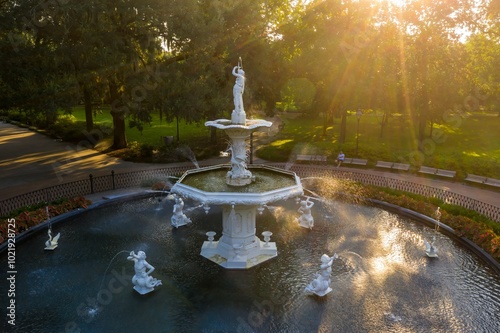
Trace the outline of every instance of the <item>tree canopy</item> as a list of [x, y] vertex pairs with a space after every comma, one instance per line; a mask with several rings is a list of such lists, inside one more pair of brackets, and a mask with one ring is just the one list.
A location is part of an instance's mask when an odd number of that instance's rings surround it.
[[110, 104], [113, 118], [115, 148], [126, 147], [125, 120], [142, 131], [150, 119], [150, 112], [158, 109], [167, 120], [182, 119], [192, 123], [223, 117], [231, 112], [231, 69], [241, 56], [247, 69], [246, 109], [263, 111], [272, 116], [279, 101], [313, 116], [324, 116], [325, 128], [332, 117], [342, 117], [341, 138], [345, 136], [345, 119], [349, 110], [375, 110], [383, 115], [381, 135], [389, 114], [398, 112], [405, 115], [416, 124], [419, 139], [424, 140], [427, 125], [443, 121], [443, 113], [449, 109], [458, 112], [485, 109], [500, 111], [500, 46], [500, 7], [497, 1], [485, 0], [377, 0], [256, 0], [92, 0], [81, 2], [65, 0], [30, 0], [21, 2], [5, 0], [0, 2], [0, 109], [17, 110], [40, 117], [48, 124], [55, 121], [58, 110], [69, 110], [71, 106], [80, 103], [85, 105], [88, 131], [92, 130], [92, 109], [97, 104]]

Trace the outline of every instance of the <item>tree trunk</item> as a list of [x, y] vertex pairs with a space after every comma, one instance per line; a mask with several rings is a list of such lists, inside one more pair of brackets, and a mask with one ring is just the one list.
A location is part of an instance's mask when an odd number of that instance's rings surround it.
[[423, 141], [425, 139], [425, 135], [426, 121], [427, 110], [421, 110], [418, 121], [418, 135], [419, 141]]
[[387, 124], [387, 117], [388, 119], [387, 111], [384, 111], [384, 113], [382, 117], [381, 126], [380, 134], [379, 137], [382, 138], [383, 138], [385, 128]]
[[210, 141], [213, 145], [214, 144], [217, 142], [216, 128], [211, 126], [210, 127]]
[[113, 112], [113, 110], [112, 109], [111, 113], [113, 117], [113, 129], [114, 127], [113, 136], [113, 148], [115, 149], [119, 149], [126, 148], [127, 146], [127, 142], [125, 132], [125, 113], [123, 112]]
[[87, 132], [91, 132], [93, 129], [92, 105], [91, 95], [90, 90], [86, 87], [83, 88], [84, 102], [85, 113], [86, 123], [86, 128]]
[[179, 116], [176, 116], [176, 130], [177, 142], [181, 141], [180, 140], [179, 125]]
[[111, 113], [113, 120], [113, 143], [112, 147], [115, 149], [121, 149], [127, 147], [127, 143], [125, 131], [125, 118], [128, 112], [128, 109], [119, 98], [118, 88], [116, 84], [113, 80], [109, 80], [109, 85], [111, 105]]
[[346, 131], [347, 125], [346, 127], [347, 115], [347, 110], [343, 110], [342, 112], [341, 110], [341, 123], [340, 130], [339, 141], [341, 144], [345, 143], [346, 137]]

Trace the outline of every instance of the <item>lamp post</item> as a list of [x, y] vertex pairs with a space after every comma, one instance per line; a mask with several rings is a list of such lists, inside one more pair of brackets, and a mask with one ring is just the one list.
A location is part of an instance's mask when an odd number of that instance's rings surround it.
[[253, 164], [253, 132], [251, 132], [250, 135], [250, 153], [249, 160], [250, 164]]
[[355, 154], [357, 158], [358, 156], [358, 152], [359, 134], [359, 125], [362, 114], [362, 113], [361, 109], [358, 109], [356, 113], [357, 121], [357, 126], [356, 143], [356, 150]]

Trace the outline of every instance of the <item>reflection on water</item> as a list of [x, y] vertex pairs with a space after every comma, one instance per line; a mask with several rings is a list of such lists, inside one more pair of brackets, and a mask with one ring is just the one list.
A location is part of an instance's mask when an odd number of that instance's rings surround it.
[[[39, 232], [27, 243], [19, 244], [16, 253], [18, 268], [16, 283], [16, 327], [4, 326], [3, 331], [26, 332], [127, 332], [163, 332], [474, 332], [499, 332], [500, 326], [497, 316], [500, 310], [500, 278], [467, 251], [434, 230], [379, 209], [339, 203], [329, 206], [317, 203], [314, 207], [315, 228], [311, 231], [300, 227], [295, 222], [297, 205], [291, 201], [282, 204], [286, 207], [267, 210], [257, 217], [257, 235], [266, 230], [273, 232], [272, 240], [278, 244], [279, 257], [247, 271], [227, 271], [200, 256], [200, 247], [210, 229], [217, 232], [217, 239], [221, 234], [221, 210], [214, 207], [207, 216], [201, 209], [189, 211], [194, 224], [174, 230], [170, 224], [173, 201], [163, 200], [158, 211], [158, 200], [150, 199], [86, 212], [63, 225], [54, 225], [54, 231], [62, 234], [58, 248], [52, 252], [43, 251], [46, 231]], [[122, 250], [144, 250], [151, 264], [157, 268], [152, 275], [164, 283], [152, 293], [142, 296], [133, 291], [131, 281], [133, 267]], [[332, 265], [332, 292], [323, 298], [306, 296], [303, 290], [317, 272], [321, 255], [336, 253], [340, 256]], [[423, 241], [436, 234], [440, 258], [426, 258]], [[1, 279], [0, 288], [5, 296], [7, 288], [7, 280]], [[6, 267], [7, 258], [4, 252], [0, 259], [0, 265]], [[1, 307], [7, 307], [6, 299], [1, 297]], [[197, 203], [185, 202], [187, 208]]]

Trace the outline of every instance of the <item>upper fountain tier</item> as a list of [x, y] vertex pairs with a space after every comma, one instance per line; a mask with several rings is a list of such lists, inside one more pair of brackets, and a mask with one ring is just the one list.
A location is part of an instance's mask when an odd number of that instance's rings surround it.
[[204, 126], [210, 126], [224, 130], [230, 139], [230, 145], [228, 149], [231, 153], [231, 170], [226, 173], [226, 184], [233, 186], [245, 186], [250, 184], [255, 181], [255, 176], [248, 170], [246, 161], [247, 157], [247, 149], [246, 140], [254, 130], [264, 127], [271, 127], [272, 123], [266, 120], [254, 119], [246, 120], [246, 114], [244, 110], [243, 95], [245, 84], [245, 73], [242, 68], [241, 57], [237, 65], [233, 69], [232, 74], [237, 78], [233, 88], [234, 110], [232, 111], [231, 120], [221, 119], [206, 122]]
[[268, 127], [268, 128], [272, 126], [272, 122], [260, 119], [246, 119], [241, 123], [236, 123], [232, 120], [224, 119], [217, 119], [217, 120], [205, 122], [205, 126], [209, 126], [213, 127], [227, 131], [228, 130], [247, 130], [249, 131], [256, 130], [262, 127]]
[[256, 179], [248, 169], [246, 161], [247, 157], [247, 146], [246, 141], [249, 137], [252, 131], [257, 130], [263, 127], [271, 127], [272, 123], [266, 120], [254, 119], [248, 120], [244, 117], [242, 118], [233, 111], [233, 120], [221, 119], [206, 122], [204, 126], [212, 126], [224, 130], [230, 139], [230, 145], [228, 149], [231, 154], [231, 169], [226, 176], [226, 184], [234, 186], [244, 186], [252, 183]]

